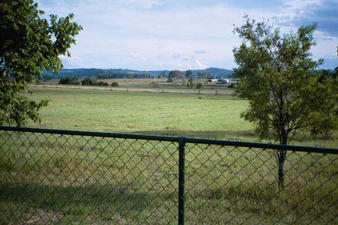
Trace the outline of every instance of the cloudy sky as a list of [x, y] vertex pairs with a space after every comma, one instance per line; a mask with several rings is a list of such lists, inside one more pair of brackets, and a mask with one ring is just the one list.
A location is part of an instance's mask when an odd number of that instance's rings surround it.
[[332, 69], [338, 65], [338, 58], [336, 54], [336, 46], [338, 46], [338, 0], [220, 0], [38, 0], [39, 8], [45, 11], [46, 15], [53, 14], [65, 16], [71, 13], [75, 13], [75, 20], [84, 28], [77, 38], [77, 44], [71, 48], [72, 58], [62, 57], [65, 68], [125, 68], [142, 70], [175, 69], [200, 69], [208, 67], [218, 67], [230, 69], [237, 67], [233, 60], [232, 48], [240, 44], [240, 39], [233, 34], [233, 25], [239, 26], [245, 23], [242, 16], [246, 14], [257, 20], [268, 19], [275, 26], [279, 26], [283, 32], [295, 31], [298, 26], [311, 24], [316, 22], [318, 27], [315, 33], [315, 39], [317, 44], [312, 51], [314, 59], [322, 58], [326, 61], [322, 67]]

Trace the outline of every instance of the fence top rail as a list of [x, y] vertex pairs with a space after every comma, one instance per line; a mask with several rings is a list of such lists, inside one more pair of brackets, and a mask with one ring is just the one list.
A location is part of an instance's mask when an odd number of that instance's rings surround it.
[[207, 139], [182, 137], [168, 136], [146, 135], [137, 134], [119, 133], [97, 132], [82, 131], [70, 130], [46, 129], [36, 128], [16, 127], [4, 126], [0, 126], [0, 131], [28, 132], [33, 133], [43, 133], [65, 135], [87, 136], [94, 137], [99, 137], [122, 138], [128, 139], [151, 140], [163, 141], [178, 142], [182, 142], [196, 144], [223, 145], [222, 146], [246, 147], [253, 148], [271, 149], [280, 150], [285, 150], [307, 152], [325, 153], [332, 154], [338, 154], [338, 148], [334, 148], [312, 147], [306, 146], [284, 145], [250, 142], [231, 141], [221, 140]]

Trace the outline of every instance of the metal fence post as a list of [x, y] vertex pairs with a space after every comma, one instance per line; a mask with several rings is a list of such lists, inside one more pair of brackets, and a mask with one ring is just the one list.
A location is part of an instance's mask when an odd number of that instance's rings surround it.
[[185, 171], [185, 138], [181, 138], [179, 141], [179, 181], [178, 200], [178, 224], [180, 225], [184, 225], [184, 219], [185, 207], [184, 209], [185, 204], [184, 191]]

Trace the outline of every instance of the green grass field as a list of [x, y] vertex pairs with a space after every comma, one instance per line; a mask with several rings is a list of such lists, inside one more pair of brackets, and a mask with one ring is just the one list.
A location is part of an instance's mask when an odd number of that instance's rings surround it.
[[33, 97], [36, 99], [42, 99], [46, 98], [51, 100], [51, 104], [40, 112], [43, 120], [41, 124], [29, 124], [33, 126], [63, 129], [118, 132], [128, 132], [160, 134], [165, 134], [219, 138], [251, 137], [253, 134], [250, 124], [239, 117], [240, 112], [244, 110], [247, 106], [247, 102], [236, 99], [230, 95], [221, 96], [211, 95], [183, 94], [167, 93], [136, 92], [95, 90], [80, 89], [76, 90], [66, 89], [62, 90], [56, 89], [35, 89]]
[[[85, 224], [177, 224], [177, 206], [178, 164], [177, 143], [124, 139], [99, 138], [75, 136], [20, 133], [7, 132], [0, 134], [0, 224]], [[287, 172], [285, 190], [278, 190], [276, 180], [278, 167], [272, 150], [237, 148], [230, 146], [202, 145], [186, 144], [186, 224], [333, 224], [338, 218], [336, 201], [338, 197], [337, 180], [338, 159], [336, 155], [311, 154], [296, 152], [289, 152], [285, 168]], [[247, 102], [228, 95], [208, 95], [114, 91], [77, 89], [33, 89], [33, 99], [50, 99], [52, 104], [41, 111], [42, 124], [28, 124], [32, 127], [113, 132], [144, 133], [251, 141], [257, 140], [251, 125], [240, 118], [240, 113], [247, 108]], [[308, 135], [298, 135], [296, 144], [337, 147], [336, 136], [329, 140], [312, 140]]]
[[[186, 136], [219, 139], [247, 141], [258, 141], [258, 137], [255, 135], [253, 127], [249, 122], [245, 121], [240, 117], [240, 113], [246, 110], [248, 103], [230, 95], [209, 95], [166, 93], [138, 92], [77, 89], [33, 89], [33, 99], [51, 99], [51, 104], [41, 110], [42, 124], [30, 123], [29, 126], [35, 127], [110, 132], [144, 133], [148, 134]], [[305, 134], [298, 135], [293, 143], [303, 145], [313, 146], [338, 147], [338, 133], [336, 132], [330, 140], [314, 139]], [[263, 140], [268, 143], [271, 140]]]

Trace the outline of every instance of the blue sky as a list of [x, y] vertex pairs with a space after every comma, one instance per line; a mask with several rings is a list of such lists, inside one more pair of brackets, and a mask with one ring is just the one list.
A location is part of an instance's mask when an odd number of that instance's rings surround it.
[[279, 26], [282, 32], [295, 31], [298, 26], [311, 24], [316, 22], [318, 27], [314, 35], [317, 44], [312, 50], [314, 59], [323, 58], [325, 62], [322, 68], [332, 69], [338, 65], [338, 58], [336, 54], [336, 46], [338, 46], [338, 0], [251, 0], [145, 0], [38, 0], [39, 8], [45, 11], [46, 15], [53, 14], [65, 16], [71, 13], [75, 13], [75, 21], [82, 25], [84, 29], [77, 37], [77, 44], [71, 48], [72, 58], [62, 57], [65, 68], [125, 68], [143, 70], [178, 69], [182, 70], [191, 69], [201, 69], [209, 67], [218, 67], [230, 69], [236, 67], [233, 58], [232, 49], [240, 44], [240, 39], [233, 32], [233, 24], [239, 26], [244, 23], [243, 18], [244, 13], [257, 20], [268, 19], [275, 26]]

